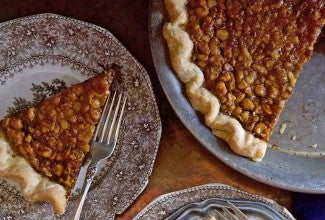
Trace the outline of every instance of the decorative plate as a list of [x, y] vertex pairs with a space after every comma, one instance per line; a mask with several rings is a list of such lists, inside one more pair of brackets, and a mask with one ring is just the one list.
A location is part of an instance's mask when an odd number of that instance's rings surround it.
[[311, 59], [305, 66], [295, 86], [294, 93], [288, 101], [280, 117], [269, 142], [270, 144], [265, 156], [261, 162], [253, 162], [246, 158], [239, 156], [232, 152], [225, 142], [213, 135], [210, 129], [205, 126], [203, 117], [193, 109], [187, 97], [183, 86], [177, 78], [170, 64], [168, 50], [166, 42], [162, 35], [162, 28], [167, 20], [168, 16], [162, 1], [155, 0], [150, 2], [150, 12], [149, 16], [150, 40], [153, 59], [160, 82], [169, 101], [177, 114], [184, 124], [203, 146], [219, 159], [232, 168], [250, 177], [263, 183], [288, 190], [293, 191], [325, 194], [325, 173], [323, 169], [325, 166], [325, 136], [322, 134], [325, 129], [325, 103], [321, 97], [325, 97], [325, 38], [323, 38], [316, 44], [314, 53]]
[[[161, 133], [161, 124], [157, 106], [149, 78], [145, 70], [116, 38], [109, 31], [94, 25], [84, 22], [52, 14], [42, 14], [10, 21], [0, 24], [0, 98], [1, 102], [0, 111], [0, 119], [25, 107], [35, 104], [68, 85], [82, 81], [101, 71], [113, 63], [121, 67], [120, 74], [116, 76], [111, 89], [128, 95], [128, 100], [122, 126], [122, 131], [119, 137], [118, 145], [112, 157], [101, 166], [101, 171], [86, 200], [82, 215], [84, 219], [113, 219], [116, 214], [120, 214], [133, 202], [146, 186], [154, 164]], [[74, 195], [69, 201], [66, 214], [60, 218], [53, 215], [50, 205], [46, 203], [31, 203], [23, 200], [16, 186], [0, 178], [0, 216], [4, 219], [70, 219], [74, 209], [82, 181], [78, 181]], [[84, 175], [84, 169], [78, 179]]]
[[287, 219], [291, 220], [295, 218], [288, 212], [289, 211], [272, 200], [271, 200], [239, 190], [229, 186], [221, 184], [207, 184], [170, 193], [160, 196], [154, 200], [135, 217], [135, 220], [159, 219], [174, 220], [193, 220], [206, 219], [209, 215], [216, 216], [214, 210], [220, 211], [222, 206], [227, 206], [226, 201], [230, 201], [235, 205], [249, 217], [249, 219], [277, 219], [282, 220]]

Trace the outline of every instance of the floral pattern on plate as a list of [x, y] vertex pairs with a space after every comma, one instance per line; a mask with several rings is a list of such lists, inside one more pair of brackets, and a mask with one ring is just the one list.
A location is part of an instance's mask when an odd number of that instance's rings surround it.
[[[81, 21], [52, 14], [42, 14], [9, 21], [0, 24], [0, 98], [1, 102], [0, 111], [0, 118], [5, 117], [9, 113], [28, 105], [33, 104], [51, 93], [51, 88], [57, 90], [56, 86], [64, 86], [83, 81], [114, 63], [120, 67], [120, 73], [116, 75], [111, 89], [125, 94], [129, 97], [127, 104], [117, 148], [111, 158], [101, 165], [101, 171], [95, 182], [88, 196], [83, 209], [83, 219], [113, 219], [115, 215], [121, 213], [133, 202], [146, 186], [154, 164], [161, 133], [161, 124], [158, 110], [149, 77], [144, 69], [117, 39], [108, 31], [100, 27]], [[0, 218], [5, 219], [71, 219], [79, 190], [76, 186], [75, 195], [69, 201], [66, 214], [60, 218], [53, 214], [50, 205], [46, 203], [31, 203], [23, 200], [16, 186], [8, 181], [0, 179]]]

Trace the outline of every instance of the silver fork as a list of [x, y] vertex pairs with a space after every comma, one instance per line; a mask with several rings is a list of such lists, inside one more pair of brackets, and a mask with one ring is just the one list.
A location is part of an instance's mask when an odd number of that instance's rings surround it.
[[[218, 210], [214, 210], [216, 214], [221, 218], [219, 219], [225, 220], [229, 220], [227, 219], [234, 220], [248, 220], [248, 217], [233, 204], [231, 202], [227, 201], [227, 203], [229, 207], [230, 208], [224, 206], [222, 207], [221, 208], [223, 212], [224, 213], [219, 212]], [[233, 211], [234, 212], [229, 211], [229, 208]]]
[[79, 220], [80, 216], [85, 199], [91, 184], [97, 172], [99, 163], [104, 160], [111, 156], [116, 146], [120, 126], [122, 119], [123, 114], [126, 101], [126, 96], [120, 94], [117, 99], [115, 91], [111, 101], [109, 101], [110, 96], [107, 98], [102, 114], [91, 141], [90, 155], [89, 159], [90, 163], [89, 167], [87, 171], [86, 180], [82, 190], [82, 195], [80, 198], [78, 207], [75, 213], [74, 220]]

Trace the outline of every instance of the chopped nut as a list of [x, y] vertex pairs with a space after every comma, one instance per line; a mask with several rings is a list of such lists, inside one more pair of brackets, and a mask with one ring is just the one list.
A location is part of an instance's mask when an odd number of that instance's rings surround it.
[[245, 67], [249, 67], [252, 63], [252, 57], [250, 53], [249, 53], [247, 48], [243, 48], [242, 51], [242, 57], [241, 55], [240, 60], [242, 60]]
[[217, 2], [216, 4], [216, 0], [208, 0], [207, 3], [208, 7], [211, 8], [215, 6], [216, 6]]
[[233, 115], [238, 116], [236, 117], [240, 116], [240, 115], [242, 111], [242, 109], [240, 107], [236, 107], [233, 111], [233, 113], [232, 111]]
[[54, 104], [59, 104], [61, 100], [59, 96], [54, 96], [52, 100]]
[[67, 98], [69, 99], [67, 100], [74, 101], [77, 99], [77, 94], [75, 93], [69, 93]]
[[250, 99], [251, 97], [252, 99], [253, 95], [254, 95], [252, 90], [251, 87], [246, 87], [244, 90], [244, 91]]
[[262, 74], [267, 74], [267, 69], [264, 67], [263, 66], [254, 64], [253, 67], [255, 70]]
[[71, 176], [69, 174], [64, 182], [64, 184], [70, 187], [72, 186], [71, 180]]
[[32, 138], [30, 134], [28, 134], [25, 138], [24, 140], [29, 143], [31, 142]]
[[75, 102], [73, 105], [73, 109], [76, 113], [77, 112], [80, 110], [81, 106], [80, 102]]
[[263, 123], [262, 122], [258, 122], [255, 127], [254, 129], [254, 133], [255, 132], [258, 134], [262, 134], [267, 128], [267, 126]]
[[60, 127], [63, 129], [67, 129], [69, 126], [68, 122], [64, 119], [60, 121]]
[[68, 109], [64, 112], [64, 116], [66, 117], [70, 117], [74, 115], [74, 113], [73, 109]]
[[203, 54], [198, 54], [197, 56], [198, 60], [203, 61], [207, 61], [208, 60], [208, 56]]
[[40, 113], [36, 115], [38, 116], [37, 117], [40, 121], [44, 119], [44, 115]]
[[244, 121], [248, 121], [250, 113], [248, 112], [250, 111], [243, 111], [241, 114], [241, 119]]
[[233, 78], [231, 77], [232, 73], [228, 72], [223, 72], [220, 77], [220, 81], [221, 80], [225, 82], [229, 81]]
[[44, 157], [45, 158], [49, 158], [51, 156], [52, 152], [53, 151], [49, 148], [44, 148], [40, 150], [39, 151], [40, 156]]
[[240, 92], [237, 96], [236, 101], [236, 103], [240, 103], [244, 98], [245, 97], [245, 93]]
[[203, 68], [206, 66], [206, 63], [202, 61], [198, 61], [197, 65], [198, 63], [198, 67], [199, 65], [202, 69]]
[[248, 87], [248, 85], [246, 81], [244, 80], [243, 80], [239, 82], [238, 85], [238, 89], [244, 89]]
[[91, 103], [91, 107], [96, 109], [100, 108], [100, 101], [97, 99], [92, 99], [90, 105]]
[[264, 113], [268, 115], [271, 115], [272, 113], [272, 109], [269, 107], [271, 106], [265, 105], [264, 104], [262, 108]]
[[46, 133], [48, 133], [50, 130], [47, 124], [43, 124], [41, 128], [40, 129], [43, 134]]
[[29, 121], [32, 121], [34, 119], [35, 115], [35, 108], [29, 108], [28, 110], [27, 117]]
[[274, 61], [273, 60], [270, 60], [266, 61], [266, 68], [269, 70], [273, 67], [274, 63]]
[[42, 172], [42, 174], [43, 172], [46, 176], [51, 177], [53, 176], [51, 172], [45, 167], [41, 167], [40, 169]]
[[271, 52], [271, 56], [275, 59], [278, 59], [280, 55], [279, 53], [279, 49], [276, 49]]
[[24, 127], [23, 126], [23, 125], [21, 120], [19, 119], [14, 119], [11, 121], [11, 125], [14, 129], [18, 130]]
[[75, 123], [77, 122], [77, 117], [74, 115], [72, 115], [69, 119], [70, 122]]
[[57, 154], [55, 158], [55, 160], [59, 162], [59, 161], [63, 161], [63, 155], [61, 154]]
[[254, 111], [255, 106], [252, 101], [251, 99], [247, 98], [245, 98], [242, 103], [243, 103], [242, 106], [243, 104], [243, 109], [252, 111], [253, 109]]
[[249, 84], [251, 84], [255, 81], [256, 77], [255, 71], [251, 71], [245, 78], [245, 81]]
[[216, 88], [218, 92], [222, 95], [225, 95], [227, 93], [227, 89], [224, 82], [220, 81], [221, 82], [218, 82], [216, 86], [218, 87]]
[[254, 91], [256, 95], [263, 97], [266, 95], [266, 88], [262, 85], [257, 85], [254, 87]]
[[55, 174], [58, 176], [61, 176], [63, 172], [63, 168], [64, 170], [63, 165], [59, 164], [55, 164], [53, 169]]
[[81, 144], [78, 146], [80, 150], [81, 150], [86, 153], [89, 152], [90, 148], [89, 144], [84, 143], [82, 144]]
[[228, 31], [226, 30], [217, 30], [216, 35], [221, 41], [224, 41], [228, 39], [229, 35]]
[[268, 90], [269, 96], [275, 98], [278, 94], [278, 89], [274, 86], [270, 87]]
[[208, 42], [210, 41], [210, 37], [208, 35], [204, 35], [201, 37], [203, 41]]
[[240, 82], [241, 81], [244, 79], [244, 74], [243, 70], [239, 70], [236, 76], [236, 80]]

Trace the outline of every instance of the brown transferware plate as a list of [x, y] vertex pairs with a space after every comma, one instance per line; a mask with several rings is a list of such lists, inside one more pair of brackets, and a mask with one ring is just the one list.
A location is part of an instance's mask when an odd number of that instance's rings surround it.
[[[101, 164], [101, 170], [88, 196], [83, 209], [83, 216], [87, 219], [113, 219], [115, 215], [123, 212], [138, 196], [145, 188], [152, 170], [158, 147], [161, 131], [161, 124], [157, 106], [149, 78], [145, 70], [116, 38], [107, 30], [85, 22], [52, 14], [41, 14], [10, 21], [0, 24], [0, 102], [0, 118], [4, 118], [8, 114], [16, 112], [27, 106], [34, 105], [43, 99], [58, 91], [72, 84], [83, 81], [100, 72], [114, 63], [120, 67], [120, 73], [116, 75], [111, 90], [126, 94], [128, 99], [117, 147], [110, 159]], [[49, 204], [45, 203], [31, 203], [24, 200], [16, 186], [0, 178], [0, 216], [4, 219], [71, 219], [82, 181], [79, 181], [73, 191], [74, 195], [69, 201], [66, 214], [59, 218], [54, 215]], [[84, 169], [79, 176], [81, 180], [85, 173]]]

